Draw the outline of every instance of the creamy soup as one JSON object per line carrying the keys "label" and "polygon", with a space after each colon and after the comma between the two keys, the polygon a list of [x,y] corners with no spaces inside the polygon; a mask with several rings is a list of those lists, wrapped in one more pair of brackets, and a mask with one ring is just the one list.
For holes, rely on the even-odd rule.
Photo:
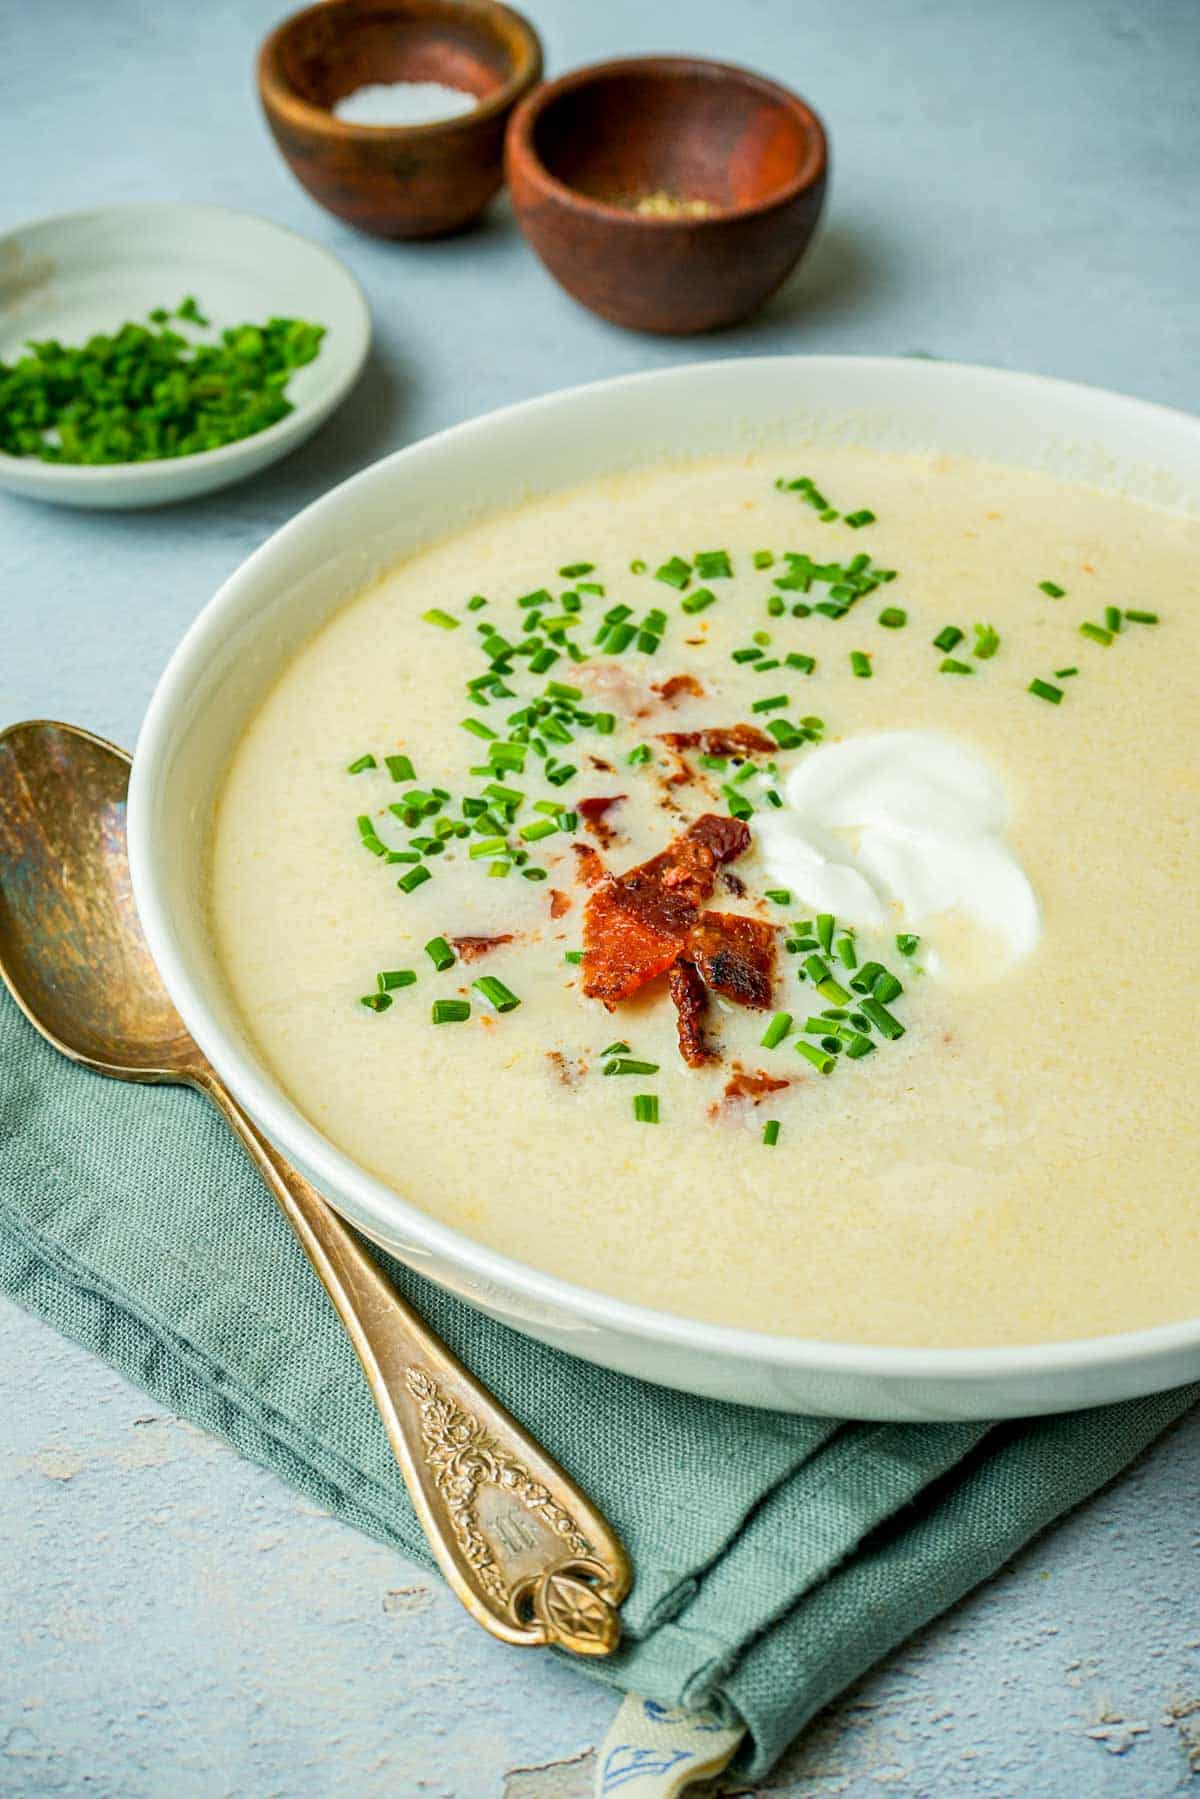
{"label": "creamy soup", "polygon": [[1195,1171],[1200,915],[1195,900],[1197,670],[1200,666],[1200,522],[1086,487],[965,460],[805,448],[616,476],[488,519],[400,564],[343,609],[285,668],[237,747],[215,817],[211,909],[219,956],[249,1032],[285,1090],[327,1138],[415,1204],[479,1241],[587,1287],[723,1325],[874,1344],[995,1345],[1120,1331],[1200,1314],[1200,1220]]}

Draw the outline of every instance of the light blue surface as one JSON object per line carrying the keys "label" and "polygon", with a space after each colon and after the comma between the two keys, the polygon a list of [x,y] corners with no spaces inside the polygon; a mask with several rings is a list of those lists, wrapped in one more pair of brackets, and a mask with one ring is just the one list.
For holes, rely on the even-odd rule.
{"label": "light blue surface", "polygon": [[[131,743],[157,673],[183,629],[227,573],[297,508],[384,451],[481,410],[578,381],[705,356],[807,350],[939,355],[1067,376],[1200,410],[1200,7],[1192,0],[1004,0],[860,0],[854,7],[786,0],[695,0],[687,10],[631,0],[543,0],[536,9],[551,71],[618,51],[691,50],[763,67],[806,93],[831,129],[834,179],[826,226],[803,270],[756,322],[721,338],[673,342],[627,336],[574,307],[526,252],[502,205],[478,232],[437,245],[385,245],[358,237],[311,205],[280,165],[253,101],[253,49],[278,12],[260,0],[0,2],[0,227],[90,204],[183,198],[256,210],[313,236],[344,257],[369,293],[378,339],[366,380],[315,442],[254,483],[177,509],[125,516],[72,514],[0,497],[0,720],[49,712]],[[567,1668],[486,1642],[429,1577],[307,1508],[272,1478],[176,1422],[31,1319],[0,1312],[0,1791],[6,1794],[447,1796],[458,1799],[583,1799],[613,1701]],[[1150,1799],[1200,1790],[1200,1658],[1200,1418],[1193,1418],[1139,1468],[860,1687],[797,1750],[762,1793],[953,1799]]]}

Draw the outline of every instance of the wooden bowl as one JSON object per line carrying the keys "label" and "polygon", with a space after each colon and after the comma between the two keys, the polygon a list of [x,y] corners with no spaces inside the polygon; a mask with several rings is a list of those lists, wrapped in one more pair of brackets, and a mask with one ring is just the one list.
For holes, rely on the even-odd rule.
{"label": "wooden bowl", "polygon": [[[717,329],[745,318],[779,286],[795,266],[813,235],[822,204],[827,168],[826,138],[820,120],[800,98],[772,81],[734,66],[691,58],[647,57],[596,63],[548,83],[525,98],[510,120],[505,147],[506,174],[520,228],[548,270],[574,298],[619,326],[678,335]],[[694,211],[678,210],[679,203],[700,203]]]}
{"label": "wooden bowl", "polygon": [[[389,238],[423,238],[457,231],[479,215],[501,186],[504,131],[511,109],[541,75],[542,55],[537,33],[521,15],[494,0],[325,0],[285,19],[262,43],[258,65],[259,94],[272,135],[296,178],[322,206],[362,230]],[[337,120],[330,109],[341,98],[364,84],[399,81],[440,82],[478,96],[473,112],[414,126],[361,126]]]}

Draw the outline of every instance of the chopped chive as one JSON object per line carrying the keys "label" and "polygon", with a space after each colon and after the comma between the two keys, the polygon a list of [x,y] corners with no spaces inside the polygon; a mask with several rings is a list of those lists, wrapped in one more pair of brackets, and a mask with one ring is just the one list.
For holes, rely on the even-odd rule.
{"label": "chopped chive", "polygon": [[713,551],[703,551],[695,553],[694,562],[695,571],[700,579],[705,580],[716,578],[732,578],[733,571],[728,551],[723,548]]}
{"label": "chopped chive", "polygon": [[484,838],[470,846],[468,853],[470,859],[483,859],[505,854],[508,846],[503,835]]}
{"label": "chopped chive", "polygon": [[487,871],[489,877],[500,878],[508,878],[514,863],[507,859],[498,859],[490,862]]}
{"label": "chopped chive", "polygon": [[857,952],[852,938],[847,935],[839,936],[834,945],[834,949],[845,967],[849,970],[854,970],[857,965]]}
{"label": "chopped chive", "polygon": [[390,1008],[393,1002],[389,993],[382,991],[378,991],[364,996],[360,999],[361,1006],[378,1013],[383,1012]]}
{"label": "chopped chive", "polygon": [[876,521],[876,515],[868,509],[860,509],[854,512],[846,514],[844,521],[850,528],[857,529]]}
{"label": "chopped chive", "polygon": [[630,1045],[623,1040],[617,1040],[600,1052],[600,1059],[605,1060],[615,1056],[628,1055],[630,1051]]}
{"label": "chopped chive", "polygon": [[889,1004],[903,992],[903,985],[896,976],[886,969],[877,979],[874,985],[873,994],[874,999],[883,1004]]}
{"label": "chopped chive", "polygon": [[1113,633],[1104,627],[1085,620],[1078,627],[1080,633],[1092,641],[1106,647],[1112,644]]}
{"label": "chopped chive", "polygon": [[804,965],[804,972],[814,983],[818,983],[829,978],[830,972],[828,966],[820,956],[814,954],[809,956]]}
{"label": "chopped chive", "polygon": [[816,935],[823,951],[827,956],[831,951],[835,925],[835,915],[820,913],[816,915],[815,926]]}
{"label": "chopped chive", "polygon": [[544,607],[552,603],[552,594],[544,587],[529,592],[518,598],[516,603],[519,608],[526,609]]}
{"label": "chopped chive", "polygon": [[698,758],[700,766],[714,771],[721,772],[725,771],[729,765],[727,758],[706,753],[702,753]]}
{"label": "chopped chive", "polygon": [[819,512],[819,518],[821,522],[834,522],[840,517],[839,512],[833,507],[827,506]]}
{"label": "chopped chive", "polygon": [[659,1123],[659,1104],[657,1096],[644,1094],[635,1095],[633,1102],[633,1110],[635,1121],[645,1123]]}
{"label": "chopped chive", "polygon": [[907,614],[905,610],[897,607],[890,606],[883,608],[878,617],[878,623],[886,628],[893,629],[903,628],[907,621]]}
{"label": "chopped chive", "polygon": [[456,959],[455,953],[446,939],[441,936],[436,936],[425,944],[424,949],[437,971],[443,972],[454,964]]}
{"label": "chopped chive", "polygon": [[548,697],[564,700],[576,701],[582,698],[582,689],[562,682],[551,680],[547,685],[546,692]]}
{"label": "chopped chive", "polygon": [[772,1049],[776,1047],[788,1036],[792,1029],[792,1015],[784,1010],[774,1014],[760,1041],[763,1048]]}
{"label": "chopped chive", "polygon": [[432,878],[430,869],[423,863],[412,868],[397,880],[397,887],[406,893],[410,893]]}
{"label": "chopped chive", "polygon": [[1105,607],[1105,626],[1113,635],[1118,634],[1121,628],[1122,614],[1121,609],[1112,605]]}
{"label": "chopped chive", "polygon": [[655,571],[655,579],[662,581],[679,590],[686,588],[691,578],[692,566],[677,555],[672,557]]}
{"label": "chopped chive", "polygon": [[609,627],[604,647],[607,653],[618,654],[627,648],[637,634],[636,628],[625,622],[620,622]]}
{"label": "chopped chive", "polygon": [[1036,677],[1029,685],[1028,692],[1047,701],[1056,705],[1060,703],[1063,696],[1062,690]]}
{"label": "chopped chive", "polygon": [[708,587],[700,587],[684,597],[681,603],[681,609],[685,614],[694,615],[705,609],[715,601],[716,596]]}
{"label": "chopped chive", "polygon": [[830,976],[815,983],[816,991],[831,1004],[839,1006],[845,1005],[850,999],[850,994],[840,983]]}
{"label": "chopped chive", "polygon": [[806,674],[811,674],[817,665],[814,657],[798,652],[789,652],[785,659],[786,666],[795,668]]}
{"label": "chopped chive", "polygon": [[559,577],[569,580],[592,573],[595,567],[595,563],[587,562],[580,562],[566,565],[558,569]]}
{"label": "chopped chive", "polygon": [[379,991],[385,993],[406,987],[416,983],[418,977],[415,971],[408,969],[381,971],[376,977]]}
{"label": "chopped chive", "polygon": [[753,553],[753,565],[755,569],[760,570],[773,566],[775,558],[770,550],[761,549]]}
{"label": "chopped chive", "polygon": [[658,1072],[660,1065],[647,1061],[624,1057],[620,1057],[607,1063],[603,1070],[604,1076],[616,1076],[650,1074]]}
{"label": "chopped chive", "polygon": [[597,596],[603,597],[606,593],[603,584],[593,582],[581,581],[578,584],[578,590],[581,594],[586,593]]}
{"label": "chopped chive", "polygon": [[855,992],[861,994],[869,994],[873,991],[876,980],[887,971],[879,961],[868,960],[851,976],[850,985]]}
{"label": "chopped chive", "polygon": [[581,950],[569,950],[564,953],[564,961],[576,966],[582,963],[583,953]]}
{"label": "chopped chive", "polygon": [[498,733],[475,718],[469,717],[460,721],[460,726],[477,737],[486,740],[492,740],[497,737]]}
{"label": "chopped chive", "polygon": [[782,666],[779,658],[769,658],[755,664],[753,668],[752,672],[756,674],[761,674]]}
{"label": "chopped chive", "polygon": [[890,1040],[895,1040],[904,1035],[905,1028],[886,1008],[882,1003],[873,997],[862,999],[860,1010],[880,1032],[884,1036]]}
{"label": "chopped chive", "polygon": [[471,597],[467,603],[467,610],[473,612],[477,611],[487,606],[488,601],[484,595],[476,594]]}
{"label": "chopped chive", "polygon": [[1126,609],[1124,615],[1126,620],[1137,623],[1152,625],[1159,623],[1159,615],[1153,612],[1142,610]]}
{"label": "chopped chive", "polygon": [[593,715],[593,727],[599,734],[610,735],[614,733],[616,722],[615,714],[609,712],[598,712]]}
{"label": "chopped chive", "polygon": [[792,896],[790,891],[786,889],[770,889],[764,891],[764,897],[776,904],[787,905],[791,903]]}
{"label": "chopped chive", "polygon": [[565,612],[576,613],[582,610],[582,601],[578,592],[571,590],[566,590],[560,596],[560,602]]}
{"label": "chopped chive", "polygon": [[645,573],[647,569],[647,564],[642,558],[634,558],[629,565],[630,572],[635,575],[640,575]]}
{"label": "chopped chive", "polygon": [[992,625],[976,623],[974,627],[975,641],[972,653],[978,660],[987,660],[995,656],[1000,644],[1000,637]]}
{"label": "chopped chive", "polygon": [[933,646],[938,648],[945,652],[950,652],[963,640],[965,633],[955,625],[946,625],[932,640]]}
{"label": "chopped chive", "polygon": [[541,648],[531,658],[528,665],[531,673],[544,673],[560,658],[560,653],[547,645]]}
{"label": "chopped chive", "polygon": [[753,633],[752,640],[754,643],[762,647],[766,647],[770,645],[772,640],[770,633],[761,629]]}
{"label": "chopped chive", "polygon": [[845,1040],[844,1054],[851,1059],[859,1059],[874,1051],[875,1046],[871,1038],[859,1032],[855,1032],[852,1036]]}
{"label": "chopped chive", "polygon": [[919,936],[911,934],[898,934],[895,939],[896,945],[899,952],[907,957],[911,957],[915,953],[920,941]]}
{"label": "chopped chive", "polygon": [[767,606],[768,617],[782,617],[786,610],[784,601],[781,595],[775,594],[768,597]]}
{"label": "chopped chive", "polygon": [[1040,591],[1052,598],[1061,598],[1065,596],[1066,590],[1051,580],[1044,580],[1038,583]]}
{"label": "chopped chive", "polygon": [[540,819],[521,826],[518,833],[521,839],[526,842],[537,841],[555,833],[559,827],[553,819]]}
{"label": "chopped chive", "polygon": [[521,791],[494,781],[485,786],[485,794],[505,807],[518,807],[525,800],[525,794]]}
{"label": "chopped chive", "polygon": [[774,1119],[765,1121],[762,1134],[762,1142],[768,1146],[774,1146],[778,1141],[781,1127],[779,1121]]}
{"label": "chopped chive", "polygon": [[796,1051],[803,1057],[822,1075],[829,1075],[836,1065],[836,1057],[826,1052],[817,1046],[801,1039],[796,1042]]}
{"label": "chopped chive", "polygon": [[783,694],[779,694],[753,702],[751,710],[755,713],[763,713],[768,711],[777,710],[790,704],[790,696]]}
{"label": "chopped chive", "polygon": [[364,846],[374,854],[381,857],[387,855],[387,849],[376,833],[372,819],[367,815],[360,815],[356,821],[361,840]]}
{"label": "chopped chive", "polygon": [[1079,672],[1077,666],[1070,666],[1055,671],[1056,679],[1062,679],[1077,676]]}
{"label": "chopped chive", "polygon": [[471,985],[500,1013],[507,1013],[517,1008],[521,1003],[518,997],[501,981],[495,977],[488,975],[475,980]]}
{"label": "chopped chive", "polygon": [[431,1009],[431,1017],[434,1024],[466,1021],[471,1016],[471,1006],[468,1000],[445,998],[434,1000]]}
{"label": "chopped chive", "polygon": [[387,865],[404,864],[416,864],[421,859],[416,851],[400,851],[388,850],[384,858]]}
{"label": "chopped chive", "polygon": [[645,744],[640,744],[630,751],[626,759],[629,766],[637,766],[650,762],[654,756],[650,747]]}
{"label": "chopped chive", "polygon": [[365,753],[349,764],[346,771],[351,774],[357,774],[366,770],[376,768],[378,765],[375,756],[369,753]]}
{"label": "chopped chive", "polygon": [[635,647],[642,653],[653,654],[660,648],[661,638],[652,631],[643,628],[637,635]]}
{"label": "chopped chive", "polygon": [[742,664],[757,660],[762,657],[763,650],[755,645],[736,650],[731,653],[731,659],[737,663]]}
{"label": "chopped chive", "polygon": [[385,765],[393,781],[399,783],[415,779],[415,773],[412,762],[407,755],[397,754],[385,757]]}
{"label": "chopped chive", "polygon": [[866,653],[857,650],[850,653],[850,663],[854,675],[861,678],[870,678],[872,674],[870,656]]}
{"label": "chopped chive", "polygon": [[424,621],[436,625],[440,628],[450,630],[459,628],[460,621],[445,611],[439,608],[431,608],[422,614]]}
{"label": "chopped chive", "polygon": [[939,672],[956,675],[971,675],[974,671],[970,664],[965,663],[951,656],[944,656],[939,665]]}

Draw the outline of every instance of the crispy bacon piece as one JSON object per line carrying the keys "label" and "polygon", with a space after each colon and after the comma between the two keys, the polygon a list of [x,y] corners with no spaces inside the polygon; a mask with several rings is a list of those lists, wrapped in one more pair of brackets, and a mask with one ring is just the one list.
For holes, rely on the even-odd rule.
{"label": "crispy bacon piece", "polygon": [[763,1098],[771,1093],[787,1088],[790,1084],[788,1080],[770,1075],[762,1071],[753,1074],[736,1063],[724,1090],[725,1101],[734,1101],[748,1099],[755,1105]]}
{"label": "crispy bacon piece", "polygon": [[578,860],[577,871],[579,878],[585,886],[594,887],[606,877],[607,871],[600,855],[591,845],[576,841],[570,845]]}
{"label": "crispy bacon piece", "polygon": [[570,910],[573,903],[571,896],[562,890],[551,889],[549,893],[551,919],[558,919],[564,915]]}
{"label": "crispy bacon piece", "polygon": [[688,934],[685,952],[695,963],[706,985],[713,991],[737,1003],[756,1009],[767,1009],[771,1002],[775,953],[775,927],[745,915],[706,911],[699,916]]}
{"label": "crispy bacon piece", "polygon": [[720,756],[741,757],[774,752],[778,747],[771,738],[751,725],[739,724],[729,728],[711,727],[689,731],[661,733],[660,740],[670,748],[678,752],[699,748],[703,753]]}
{"label": "crispy bacon piece", "polygon": [[645,983],[670,968],[680,952],[679,936],[659,930],[629,913],[621,906],[618,885],[613,883],[590,895],[584,912],[582,976],[583,992],[589,997],[601,999],[609,1008],[627,998]]}
{"label": "crispy bacon piece", "polygon": [[682,959],[676,962],[668,973],[668,991],[677,1011],[677,1030],[680,1053],[689,1066],[699,1067],[716,1059],[716,1053],[707,1039],[704,1023],[709,1004],[707,991],[694,965]]}
{"label": "crispy bacon piece", "polygon": [[583,925],[583,992],[611,1006],[672,965],[682,950],[700,906],[711,896],[718,867],[744,853],[751,838],[744,821],[705,813],[660,854],[626,872],[588,898]]}
{"label": "crispy bacon piece", "polygon": [[603,847],[608,847],[618,834],[607,821],[605,815],[611,807],[623,801],[627,797],[624,793],[609,796],[586,798],[576,803],[576,809],[583,818],[587,828],[591,830]]}
{"label": "crispy bacon piece", "polygon": [[452,937],[450,941],[462,962],[472,963],[495,948],[513,941],[512,934],[499,934],[494,936],[468,936]]}
{"label": "crispy bacon piece", "polygon": [[670,677],[662,683],[653,684],[653,691],[659,694],[666,703],[673,703],[678,695],[685,694],[698,698],[704,697],[704,690],[698,679],[693,674],[678,674]]}

